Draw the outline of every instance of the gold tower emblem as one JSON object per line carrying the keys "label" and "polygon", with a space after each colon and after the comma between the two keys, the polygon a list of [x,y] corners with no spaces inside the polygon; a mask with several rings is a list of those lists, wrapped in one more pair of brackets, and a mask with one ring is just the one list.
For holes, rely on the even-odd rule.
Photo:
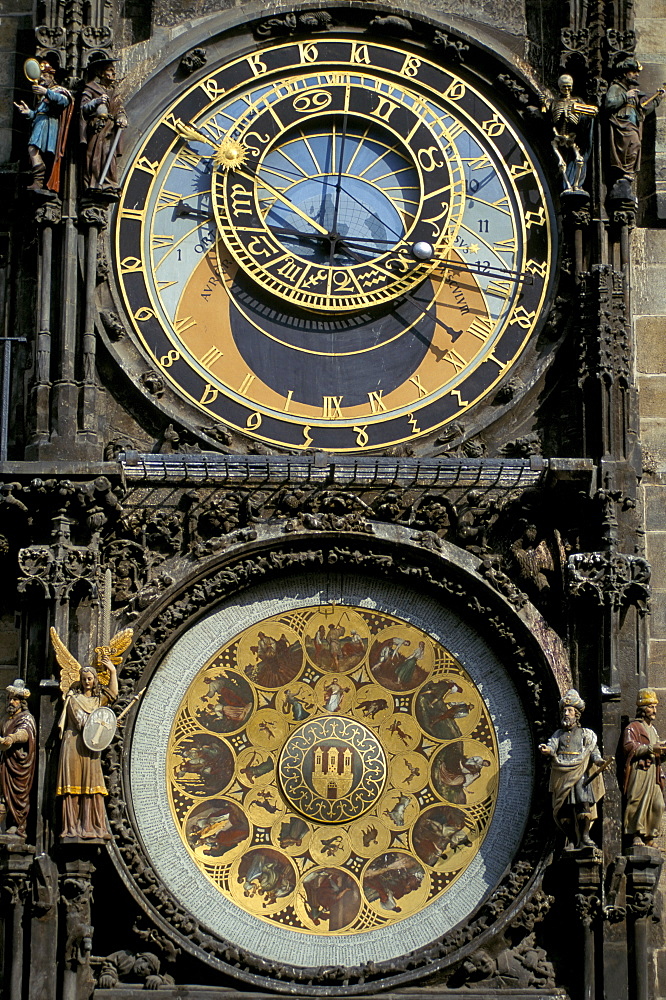
{"label": "gold tower emblem", "polygon": [[327,799],[337,799],[345,797],[351,789],[354,782],[353,763],[353,750],[349,747],[342,748],[338,746],[325,744],[316,747],[314,751],[314,765],[312,773],[312,784],[315,790],[323,797]]}

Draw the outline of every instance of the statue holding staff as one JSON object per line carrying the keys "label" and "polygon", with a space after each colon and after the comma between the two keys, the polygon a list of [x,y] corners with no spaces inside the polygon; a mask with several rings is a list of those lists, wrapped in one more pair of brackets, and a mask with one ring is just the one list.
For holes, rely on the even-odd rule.
{"label": "statue holding staff", "polygon": [[661,831],[664,808],[664,792],[665,780],[661,765],[666,753],[666,742],[660,739],[653,723],[656,716],[658,699],[654,690],[646,688],[638,690],[636,719],[627,726],[623,733],[622,742],[625,759],[624,786],[626,801],[624,815],[624,833],[633,837],[633,846],[647,845],[651,846]]}
{"label": "statue holding staff", "polygon": [[605,790],[601,772],[609,766],[611,759],[605,760],[599,751],[596,736],[593,731],[580,725],[581,716],[586,704],[575,689],[569,689],[560,700],[561,726],[545,744],[540,744],[539,749],[542,754],[551,758],[550,790],[552,794],[553,817],[557,825],[566,835],[568,849],[595,846],[590,836],[590,829],[597,816],[596,803],[603,797]]}
{"label": "statue holding staff", "polygon": [[98,190],[115,193],[118,187],[118,160],[122,153],[122,134],[128,123],[122,100],[115,92],[116,76],[113,60],[104,59],[91,62],[88,66],[89,79],[82,93],[80,109],[80,138],[85,147],[83,165],[83,186],[85,190]]}
{"label": "statue holding staff", "polygon": [[20,678],[7,686],[7,713],[0,722],[0,820],[4,818],[9,825],[6,830],[6,834],[25,838],[27,821],[30,805],[30,795],[34,776],[36,759],[36,721],[28,710],[27,701],[31,693]]}

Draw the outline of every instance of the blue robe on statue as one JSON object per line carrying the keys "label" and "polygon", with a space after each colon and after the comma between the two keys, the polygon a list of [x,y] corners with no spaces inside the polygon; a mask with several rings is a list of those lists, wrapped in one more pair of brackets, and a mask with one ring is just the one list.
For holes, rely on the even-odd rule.
{"label": "blue robe on statue", "polygon": [[64,88],[52,87],[43,95],[35,109],[30,111],[27,117],[33,122],[28,144],[33,145],[43,153],[56,153],[60,114],[70,103],[70,95]]}

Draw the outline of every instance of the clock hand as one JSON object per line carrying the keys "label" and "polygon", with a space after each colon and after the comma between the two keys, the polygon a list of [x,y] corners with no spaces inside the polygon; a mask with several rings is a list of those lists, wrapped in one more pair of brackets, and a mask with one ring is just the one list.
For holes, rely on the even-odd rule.
{"label": "clock hand", "polygon": [[[496,277],[517,283],[523,283],[534,284],[534,278],[531,274],[506,268],[486,266],[479,262],[473,265],[447,260],[435,260],[433,266],[451,270],[455,272],[460,271],[492,277]],[[345,235],[334,242],[341,244],[343,251],[347,252],[344,245],[352,244],[357,253],[376,253],[376,244],[385,244],[394,249],[410,245],[403,240],[396,244],[395,240],[388,240],[372,239],[372,245],[368,245],[368,240],[363,237],[352,237]],[[272,233],[278,235],[302,237],[316,241],[322,239],[319,233],[308,233],[294,228],[282,227],[270,227]],[[369,263],[370,259],[357,257],[357,262]]]}
{"label": "clock hand", "polygon": [[[460,263],[445,259],[437,260],[433,261],[433,266],[456,271],[461,271],[493,277],[501,277],[510,281],[534,284],[534,279],[533,275],[523,272],[491,265],[486,266],[479,261],[475,264]],[[393,249],[397,250],[401,247],[409,246],[408,242],[404,240],[398,242],[371,238],[353,237],[346,235],[339,240],[344,244],[352,243],[357,251],[370,253],[375,252],[375,244],[388,244]]]}
{"label": "clock hand", "polygon": [[[261,183],[265,187],[277,198],[289,207],[297,214],[323,235],[328,237],[328,231],[308,215],[269,182],[241,166],[242,160],[238,160],[238,165],[229,164],[229,169],[255,182]],[[218,145],[191,125],[178,120],[176,124],[178,133],[184,138],[196,141],[205,142],[213,147],[218,155],[229,141],[225,139]],[[244,147],[238,142],[239,147],[244,153]],[[215,161],[215,153],[212,157]]]}
{"label": "clock hand", "polygon": [[[342,139],[339,158],[339,165],[336,183],[335,194],[334,209],[330,232],[333,234],[337,234],[337,225],[338,219],[340,198],[342,190],[342,179],[344,150],[346,138],[347,122],[348,115],[345,111],[342,124]],[[336,240],[331,237],[331,242],[329,256],[329,266],[333,265],[336,246]]]}
{"label": "clock hand", "polygon": [[[342,186],[340,174],[340,192],[364,209],[369,216],[375,219],[383,225],[387,230],[395,235],[396,240],[367,240],[366,242],[395,244],[395,242],[401,240],[402,236],[398,233],[383,219],[378,215],[367,208],[367,205]],[[284,173],[297,178],[300,176],[287,168],[283,168]],[[331,233],[335,232],[337,221],[337,216],[334,209],[334,224],[331,229]],[[336,185],[336,201],[339,203],[337,184]]]}
{"label": "clock hand", "polygon": [[398,241],[402,240],[402,234],[396,233],[394,229],[383,219],[375,213],[369,210],[366,205],[345,188],[341,188],[345,195],[365,210],[368,215],[380,222],[385,229],[394,234]]}
{"label": "clock hand", "polygon": [[534,279],[533,275],[527,273],[499,267],[485,267],[479,262],[475,265],[458,264],[457,262],[443,260],[436,262],[436,266],[451,270],[455,272],[462,271],[492,277],[501,277],[508,281],[512,281],[516,283],[525,283],[534,284]]}
{"label": "clock hand", "polygon": [[[269,226],[271,233],[279,235],[286,235],[301,236],[313,239],[321,239],[319,233],[309,233],[295,228],[271,226]],[[385,244],[391,248],[397,245],[395,240],[382,240],[365,237],[351,237],[347,235],[339,238],[355,243],[359,242],[365,244],[372,243],[374,248],[374,244]],[[327,236],[331,238],[330,232]]]}
{"label": "clock hand", "polygon": [[174,122],[176,130],[181,137],[188,140],[202,142],[210,146],[214,149],[218,149],[218,145],[212,139],[201,132],[192,125],[179,119],[175,119]]}
{"label": "clock hand", "polygon": [[[318,233],[308,233],[295,228],[270,226],[270,232],[275,235],[286,237],[303,238],[316,241],[320,241],[324,238]],[[346,242],[350,241],[355,244],[360,241],[363,245],[367,242],[365,238],[351,238],[347,236],[341,237],[328,234],[328,238],[333,245],[343,240]],[[370,253],[377,256],[377,248],[362,245],[356,247],[357,251]],[[395,241],[380,241],[393,247]]]}
{"label": "clock hand", "polygon": [[270,232],[274,234],[281,235],[295,236],[304,237],[310,239],[320,240],[322,237],[320,233],[309,233],[295,228],[283,227],[269,226]]}
{"label": "clock hand", "polygon": [[[341,186],[341,191],[349,198],[366,211],[367,215],[375,219],[383,225],[389,232],[394,233],[396,240],[371,240],[371,242],[377,243],[384,242],[393,244],[402,239],[401,235],[396,232],[378,215],[368,209],[366,204],[361,201],[345,188]],[[283,167],[282,172],[299,180],[299,175],[293,171]],[[331,232],[335,231],[332,228]]]}
{"label": "clock hand", "polygon": [[181,198],[175,207],[175,212],[177,216],[188,216],[209,219],[212,221],[213,217],[211,213],[204,211],[188,204]]}
{"label": "clock hand", "polygon": [[321,234],[328,237],[328,231],[315,220],[301,209],[285,195],[262,177],[255,174],[245,168],[238,168],[234,172],[266,187],[270,192]]}
{"label": "clock hand", "polygon": [[[471,179],[466,186],[471,193],[467,193],[465,197],[475,198],[477,192],[485,186],[496,176],[495,172],[492,170],[485,177],[479,181],[474,178]],[[477,186],[472,187],[472,183]]]}
{"label": "clock hand", "polygon": [[[449,325],[439,316],[436,310],[430,313],[431,318],[436,325],[444,329],[451,339],[454,344],[464,332],[462,328],[456,329]],[[427,314],[423,304],[416,299],[410,292],[404,292],[401,297],[403,302],[414,306],[423,315]],[[436,362],[443,360],[446,356],[446,352],[432,343],[428,343],[428,348],[435,357]],[[423,340],[423,335],[419,332],[417,320],[417,324],[414,329],[414,333],[417,338]]]}
{"label": "clock hand", "polygon": [[[535,284],[533,275],[523,272],[491,265],[485,265],[480,261],[475,264],[467,264],[445,259],[438,260],[436,259],[431,262],[433,267],[456,272],[465,272],[493,278],[498,277],[511,282],[520,283]],[[369,253],[377,252],[374,247],[367,245],[367,241],[363,241],[345,236],[344,243],[351,242],[357,251]],[[393,248],[397,250],[402,246],[410,246],[405,240],[398,244],[392,243]],[[371,258],[363,261],[370,263]],[[364,245],[358,245],[360,241]],[[380,242],[390,242],[388,241],[376,241]]]}
{"label": "clock hand", "polygon": [[[464,333],[463,329],[455,330],[447,324],[434,312],[433,318],[435,322],[446,330],[454,343]],[[420,312],[423,312],[423,305],[416,300],[410,292],[404,292],[401,297],[405,301],[417,307]],[[344,240],[340,239],[341,248],[353,259],[360,263],[369,263],[368,261],[360,257],[351,250],[344,246]],[[436,360],[441,360],[445,353],[433,345],[429,345],[430,349],[436,356]],[[395,273],[391,272],[377,264],[371,265],[394,278],[396,277]],[[419,336],[418,330],[414,332]],[[438,353],[441,357],[437,357]]]}
{"label": "clock hand", "polygon": [[[482,267],[480,262],[475,266],[443,260],[436,261],[434,266],[472,273],[486,275],[490,277],[502,277],[506,280],[534,284],[534,277],[525,273],[502,268]],[[346,236],[339,240],[331,239],[331,255],[328,261],[331,266],[336,242],[344,247],[344,243],[355,243],[358,251],[369,253],[375,252],[377,244],[387,244],[395,249],[410,245],[396,233],[399,241]],[[368,210],[366,206],[352,194],[345,189],[341,188],[345,195],[362,207],[366,209],[369,215],[381,222],[389,231],[394,232],[387,223],[374,213]],[[356,257],[357,262],[368,263],[366,258]],[[294,235],[308,235],[295,230]],[[330,237],[336,231],[334,227],[330,234],[326,234]],[[277,228],[271,231],[278,232]]]}

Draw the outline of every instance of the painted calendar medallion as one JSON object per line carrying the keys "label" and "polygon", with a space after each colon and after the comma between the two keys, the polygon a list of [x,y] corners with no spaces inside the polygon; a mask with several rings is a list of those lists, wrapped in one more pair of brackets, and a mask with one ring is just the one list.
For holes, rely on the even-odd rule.
{"label": "painted calendar medallion", "polygon": [[248,623],[219,646],[192,678],[171,724],[166,775],[173,829],[187,847],[201,877],[224,899],[247,914],[294,932],[313,935],[355,935],[408,919],[449,893],[480,851],[494,814],[498,792],[499,751],[491,713],[478,685],[450,650],[416,623],[357,604],[339,602],[298,607]]}
{"label": "painted calendar medallion", "polygon": [[386,756],[375,734],[353,719],[325,717],[307,722],[290,734],[281,751],[279,769],[283,793],[293,807],[309,818],[324,823],[338,823],[357,818],[375,805],[385,785],[387,774]]}
{"label": "painted calendar medallion", "polygon": [[133,814],[148,860],[165,891],[213,937],[268,962],[277,961],[305,969],[390,962],[435,942],[475,913],[501,882],[521,843],[531,809],[534,753],[529,723],[508,669],[470,623],[428,596],[374,577],[311,573],[292,577],[286,594],[283,580],[262,584],[212,610],[178,638],[153,675],[135,718],[128,769]]}

